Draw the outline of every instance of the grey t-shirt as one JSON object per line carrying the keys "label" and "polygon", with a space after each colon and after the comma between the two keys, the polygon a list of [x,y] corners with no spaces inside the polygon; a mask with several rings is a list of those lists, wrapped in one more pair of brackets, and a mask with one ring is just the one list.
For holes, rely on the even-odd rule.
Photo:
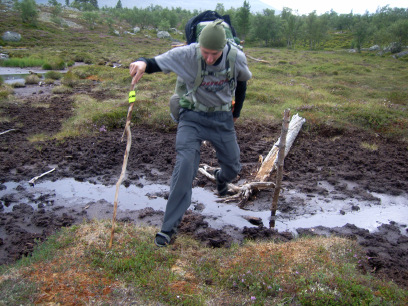
{"label": "grey t-shirt", "polygon": [[[175,48],[170,50],[154,58],[162,71],[166,73],[172,72],[176,73],[179,77],[185,81],[188,91],[192,90],[198,70],[198,62],[196,53],[201,51],[197,46],[197,42],[189,45]],[[203,81],[196,91],[196,99],[202,104],[209,107],[219,106],[232,102],[232,95],[227,76],[223,76],[206,75]],[[238,50],[235,67],[237,81],[246,81],[250,79],[252,75],[248,68],[245,54],[240,50]],[[210,72],[218,72],[225,69],[225,62],[227,57],[228,45],[223,50],[222,60],[218,65],[214,66],[206,65],[206,70]]]}

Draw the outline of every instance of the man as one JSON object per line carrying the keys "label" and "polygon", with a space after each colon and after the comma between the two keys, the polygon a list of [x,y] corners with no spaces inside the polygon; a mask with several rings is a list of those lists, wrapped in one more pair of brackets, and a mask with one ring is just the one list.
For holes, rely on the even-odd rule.
{"label": "man", "polygon": [[[176,139],[176,148],[177,154],[175,167],[171,178],[170,191],[161,231],[155,236],[155,245],[160,246],[165,246],[170,243],[171,237],[175,234],[185,212],[191,204],[192,188],[193,180],[197,173],[200,159],[200,148],[202,141],[207,140],[211,142],[215,148],[220,168],[214,172],[217,184],[218,193],[222,196],[226,195],[228,188],[227,183],[232,181],[237,175],[241,169],[239,148],[234,127],[235,120],[239,117],[246,91],[246,81],[250,79],[252,75],[248,68],[244,53],[238,49],[234,66],[236,83],[225,75],[227,56],[232,47],[227,43],[225,31],[219,19],[204,27],[197,43],[173,49],[152,59],[141,58],[130,64],[130,74],[133,78],[131,84],[136,84],[145,72],[150,73],[162,71],[166,73],[173,72],[186,83],[186,94],[179,98],[181,107],[179,114],[179,121]],[[200,69],[205,72],[202,80],[196,85],[197,74]],[[232,113],[231,105],[234,93],[236,103]]]}

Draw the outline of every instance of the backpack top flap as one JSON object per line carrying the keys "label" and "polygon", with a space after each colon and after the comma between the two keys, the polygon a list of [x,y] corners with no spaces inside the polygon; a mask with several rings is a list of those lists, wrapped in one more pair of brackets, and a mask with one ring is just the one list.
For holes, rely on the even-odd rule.
{"label": "backpack top flap", "polygon": [[214,11],[208,10],[207,10],[194,17],[193,17],[186,23],[185,28],[185,32],[186,36],[187,44],[190,44],[197,41],[197,26],[200,22],[207,21],[213,21],[219,19],[223,19],[225,22],[229,27],[230,28],[232,37],[236,37],[236,33],[234,28],[232,27],[229,15],[226,15],[222,16],[218,13]]}

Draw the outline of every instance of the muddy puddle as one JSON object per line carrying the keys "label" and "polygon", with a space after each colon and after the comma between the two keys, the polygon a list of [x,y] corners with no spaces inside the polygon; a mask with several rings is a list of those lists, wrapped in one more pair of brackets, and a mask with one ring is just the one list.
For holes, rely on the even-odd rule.
{"label": "muddy puddle", "polygon": [[[393,222],[404,224],[408,223],[408,195],[393,196],[369,192],[370,200],[363,200],[345,195],[334,194],[331,199],[313,193],[303,193],[298,190],[285,190],[281,197],[280,203],[283,211],[278,211],[275,229],[281,232],[288,231],[296,234],[296,228],[331,227],[339,227],[349,224],[374,232],[379,226]],[[115,185],[107,186],[102,184],[86,182],[80,182],[73,179],[63,179],[56,181],[41,181],[32,186],[27,182],[14,182],[4,183],[0,195],[3,205],[3,213],[11,212],[15,203],[26,203],[36,209],[46,206],[56,206],[71,209],[83,210],[88,209],[92,204],[92,210],[88,210],[89,218],[110,218],[113,211],[113,205],[116,189]],[[270,212],[267,201],[262,205],[247,205],[246,209],[240,209],[236,203],[221,203],[214,191],[208,188],[194,187],[193,192],[191,210],[204,216],[204,220],[211,228],[220,229],[229,226],[241,229],[245,227],[256,227],[262,222],[264,226],[269,226]],[[118,208],[125,217],[130,212],[151,208],[156,211],[164,211],[169,188],[168,185],[155,184],[151,182],[140,180],[137,185],[121,186],[119,190],[119,201]],[[334,191],[330,184],[326,182],[319,182],[329,193]],[[347,182],[350,191],[357,186]],[[249,222],[248,217],[259,221],[255,224]],[[407,234],[406,228],[401,226],[401,234]],[[289,211],[285,211],[289,205]]]}
{"label": "muddy puddle", "polygon": [[25,77],[33,73],[38,74],[36,75],[42,76],[48,71],[46,70],[38,69],[36,68],[32,69],[28,69],[9,67],[0,67],[0,76],[3,78],[4,82],[8,84],[12,84],[16,83],[25,84]]}
{"label": "muddy puddle", "polygon": [[[21,84],[25,84],[25,78],[29,75],[34,73],[43,78],[46,73],[50,71],[51,70],[45,70],[37,67],[29,68],[7,67],[0,67],[0,75],[3,79],[5,83],[10,84],[20,83]],[[52,70],[62,73],[65,73],[69,70]],[[84,65],[84,63],[75,63],[74,66],[77,66]]]}

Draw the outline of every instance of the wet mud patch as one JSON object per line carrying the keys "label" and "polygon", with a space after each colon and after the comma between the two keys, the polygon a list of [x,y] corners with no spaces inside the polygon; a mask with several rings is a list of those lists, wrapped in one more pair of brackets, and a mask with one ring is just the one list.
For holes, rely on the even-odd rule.
{"label": "wet mud patch", "polygon": [[13,206],[12,212],[6,213],[0,213],[0,239],[2,242],[1,248],[3,249],[0,253],[0,264],[11,263],[23,256],[27,256],[31,254],[38,243],[42,242],[50,235],[54,233],[60,228],[70,226],[74,224],[75,218],[69,213],[63,212],[59,215],[56,211],[64,209],[61,207],[55,207],[51,210],[46,211],[43,207],[36,210],[28,204],[22,203]]}
{"label": "wet mud patch", "polygon": [[329,236],[333,235],[355,240],[365,249],[370,272],[386,280],[392,280],[398,284],[408,288],[408,246],[407,225],[393,222],[389,224],[384,224],[378,227],[377,231],[371,232],[365,229],[359,228],[352,224],[347,224],[342,227],[337,227],[331,228],[319,226],[312,229],[299,228],[297,231],[301,235],[313,236],[318,235]]}

